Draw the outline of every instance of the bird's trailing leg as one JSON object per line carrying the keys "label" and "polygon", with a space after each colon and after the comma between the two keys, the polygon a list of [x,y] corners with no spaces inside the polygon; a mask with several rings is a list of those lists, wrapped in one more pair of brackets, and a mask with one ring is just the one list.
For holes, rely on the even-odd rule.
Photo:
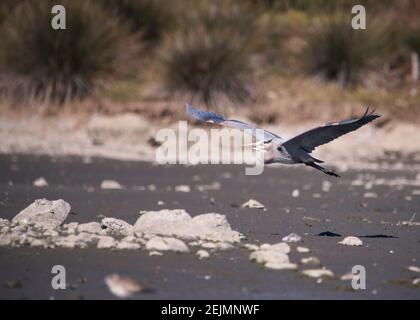
{"label": "bird's trailing leg", "polygon": [[336,177],[341,177],[333,171],[331,170],[329,170],[313,162],[305,162],[305,165],[310,166],[316,169],[321,171],[326,174],[329,175]]}

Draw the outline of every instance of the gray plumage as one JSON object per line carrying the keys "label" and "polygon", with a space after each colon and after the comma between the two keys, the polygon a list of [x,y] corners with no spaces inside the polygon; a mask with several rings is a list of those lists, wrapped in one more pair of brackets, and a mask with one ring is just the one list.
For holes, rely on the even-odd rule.
{"label": "gray plumage", "polygon": [[[328,143],[345,134],[355,130],[379,117],[374,111],[370,112],[368,107],[362,117],[358,118],[330,123],[310,130],[296,136],[286,141],[278,135],[274,133],[240,121],[224,119],[223,117],[212,112],[204,111],[194,108],[191,104],[186,104],[186,109],[189,114],[195,118],[205,122],[214,123],[232,128],[243,130],[256,136],[258,142],[263,143],[265,151],[264,160],[265,164],[275,163],[292,164],[305,164],[332,176],[339,177],[336,173],[319,165],[322,161],[311,156],[311,152],[319,146]],[[260,136],[258,132],[264,133]]]}

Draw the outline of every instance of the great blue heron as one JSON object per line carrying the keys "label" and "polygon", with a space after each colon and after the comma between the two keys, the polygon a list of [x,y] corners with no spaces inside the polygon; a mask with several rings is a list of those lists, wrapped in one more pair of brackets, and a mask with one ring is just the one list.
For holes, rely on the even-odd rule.
{"label": "great blue heron", "polygon": [[[192,105],[187,103],[186,108],[188,113],[195,118],[202,121],[221,125],[242,130],[252,133],[257,139],[256,144],[264,144],[264,164],[276,163],[289,164],[304,164],[321,171],[326,174],[337,177],[341,177],[334,172],[319,165],[324,161],[314,158],[310,153],[317,147],[327,143],[347,133],[355,130],[379,117],[374,111],[370,112],[368,107],[362,117],[354,119],[329,123],[325,125],[310,130],[296,136],[286,141],[278,135],[269,131],[257,127],[237,120],[228,120],[215,113],[196,109]],[[257,129],[261,130],[262,134],[260,138],[257,133]]]}

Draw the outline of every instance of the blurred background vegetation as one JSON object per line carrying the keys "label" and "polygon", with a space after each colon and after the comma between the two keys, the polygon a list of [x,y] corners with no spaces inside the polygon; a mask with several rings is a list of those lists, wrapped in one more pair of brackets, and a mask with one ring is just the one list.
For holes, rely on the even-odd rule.
{"label": "blurred background vegetation", "polygon": [[[56,31],[51,28],[51,8],[58,1],[42,0],[0,0],[0,93],[3,107],[26,108],[42,105],[55,112],[81,102],[89,109],[107,112],[136,111],[152,118],[172,118],[182,113],[179,101],[192,101],[215,109],[240,108],[254,121],[260,123],[272,123],[296,113],[296,118],[339,115],[347,105],[347,112],[359,112],[362,105],[370,105],[403,120],[414,121],[420,113],[418,57],[420,53],[420,2],[415,0],[367,0],[354,2],[349,0],[206,0],[67,0],[59,1],[67,10],[67,29]],[[352,30],[351,25],[351,7],[356,4],[364,4],[367,14],[367,30]]]}

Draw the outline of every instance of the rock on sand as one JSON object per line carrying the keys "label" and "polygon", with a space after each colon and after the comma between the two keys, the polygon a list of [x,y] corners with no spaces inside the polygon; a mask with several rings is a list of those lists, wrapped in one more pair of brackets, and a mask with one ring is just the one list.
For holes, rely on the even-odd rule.
{"label": "rock on sand", "polygon": [[155,235],[179,238],[185,240],[204,240],[216,242],[223,242],[236,243],[240,241],[243,236],[239,232],[232,230],[224,215],[216,213],[209,213],[196,216],[193,219],[185,210],[179,209],[172,210],[164,209],[165,210],[143,212],[139,219],[134,224],[134,232],[147,235]]}
{"label": "rock on sand", "polygon": [[363,244],[362,240],[357,237],[351,236],[345,237],[342,241],[338,242],[340,244],[350,246],[362,246]]}
{"label": "rock on sand", "polygon": [[152,237],[146,244],[146,249],[150,251],[164,251],[185,252],[189,252],[189,250],[186,244],[181,240],[175,238],[161,237]]}
{"label": "rock on sand", "polygon": [[116,274],[112,274],[105,277],[105,282],[109,289],[111,293],[120,298],[128,298],[132,296],[132,295],[141,291],[142,287],[136,280]]}
{"label": "rock on sand", "polygon": [[282,241],[289,243],[293,243],[300,242],[302,239],[302,237],[295,233],[292,233],[282,238]]}
{"label": "rock on sand", "polygon": [[123,220],[114,218],[103,218],[101,222],[101,226],[106,232],[108,234],[120,236],[130,236],[134,234],[134,230],[132,225]]}
{"label": "rock on sand", "polygon": [[14,223],[33,224],[41,227],[48,228],[56,228],[64,222],[71,210],[70,204],[61,199],[52,201],[44,199],[38,199],[29,206],[20,212],[13,218],[12,222]]}
{"label": "rock on sand", "polygon": [[332,271],[327,269],[308,269],[308,270],[301,271],[303,275],[314,278],[329,277],[334,277],[334,275]]}
{"label": "rock on sand", "polygon": [[261,245],[259,250],[252,252],[249,257],[250,260],[264,265],[266,268],[278,270],[292,270],[297,269],[297,264],[290,263],[288,253],[290,252],[290,248],[288,244],[284,243],[278,243],[273,245],[267,244]]}
{"label": "rock on sand", "polygon": [[256,200],[252,199],[251,199],[240,206],[243,208],[248,208],[261,209],[265,209],[265,206]]}
{"label": "rock on sand", "polygon": [[116,181],[112,180],[103,180],[100,186],[101,189],[122,189],[122,187],[120,183]]}

